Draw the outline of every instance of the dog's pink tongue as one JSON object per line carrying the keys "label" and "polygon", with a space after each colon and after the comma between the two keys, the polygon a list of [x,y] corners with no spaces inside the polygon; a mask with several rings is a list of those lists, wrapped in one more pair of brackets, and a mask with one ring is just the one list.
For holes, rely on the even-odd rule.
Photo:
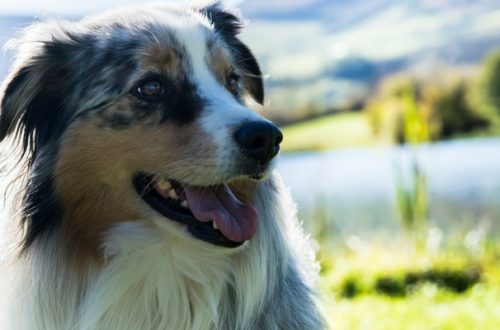
{"label": "dog's pink tongue", "polygon": [[233,241],[240,242],[250,239],[255,233],[257,229],[258,214],[254,206],[242,204],[227,186],[224,184],[217,186],[215,190],[200,187],[185,187],[186,200],[191,211],[198,220],[203,222],[214,221],[224,236]]}

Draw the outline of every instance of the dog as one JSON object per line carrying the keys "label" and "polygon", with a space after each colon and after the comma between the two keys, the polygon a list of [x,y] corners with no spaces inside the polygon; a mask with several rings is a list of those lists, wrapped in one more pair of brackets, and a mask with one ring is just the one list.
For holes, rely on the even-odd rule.
{"label": "dog", "polygon": [[7,45],[14,50],[13,66],[1,87],[0,139],[19,152],[13,185],[20,188],[19,206],[13,214],[22,228],[10,236],[16,245],[4,254],[2,327],[12,329],[320,329],[325,327],[314,288],[318,272],[313,251],[296,218],[294,202],[273,166],[283,135],[276,126],[248,108],[245,102],[264,103],[262,72],[252,52],[238,37],[244,23],[238,14],[218,2],[194,7],[158,3],[128,7],[72,21],[59,20],[34,23]]}

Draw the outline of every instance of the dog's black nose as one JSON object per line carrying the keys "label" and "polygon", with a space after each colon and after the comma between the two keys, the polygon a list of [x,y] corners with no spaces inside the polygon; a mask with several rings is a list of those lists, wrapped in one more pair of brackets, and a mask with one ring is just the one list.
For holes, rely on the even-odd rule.
{"label": "dog's black nose", "polygon": [[238,128],[234,134],[234,138],[244,153],[250,158],[261,161],[263,164],[269,161],[279,152],[279,146],[283,139],[283,136],[280,130],[274,125],[268,122],[262,121],[252,121],[244,124]]}

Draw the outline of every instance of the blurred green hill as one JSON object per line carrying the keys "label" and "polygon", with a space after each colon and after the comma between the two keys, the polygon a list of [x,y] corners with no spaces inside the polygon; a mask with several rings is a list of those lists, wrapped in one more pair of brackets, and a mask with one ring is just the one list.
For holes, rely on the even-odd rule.
{"label": "blurred green hill", "polygon": [[424,1],[412,0],[401,1],[391,0],[360,1],[318,0],[273,1],[253,0],[243,2],[240,6],[244,16],[249,18],[249,28],[243,31],[243,39],[248,42],[263,64],[263,71],[270,76],[267,81],[269,103],[264,110],[270,117],[279,118],[285,116],[292,120],[334,109],[348,108],[364,99],[373,92],[376,81],[388,75],[401,71],[417,72],[421,75],[433,75],[443,69],[468,72],[491,50],[500,46],[500,2],[492,0],[473,1],[459,0]]}

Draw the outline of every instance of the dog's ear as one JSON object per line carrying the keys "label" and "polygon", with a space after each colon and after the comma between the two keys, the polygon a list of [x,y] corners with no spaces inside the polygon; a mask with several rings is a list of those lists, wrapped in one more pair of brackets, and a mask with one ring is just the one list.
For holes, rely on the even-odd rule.
{"label": "dog's ear", "polygon": [[63,105],[65,78],[68,72],[68,53],[75,46],[60,24],[38,23],[27,28],[18,39],[10,41],[8,45],[14,52],[14,66],[0,87],[0,141],[12,134],[21,139],[23,154],[30,151],[34,157],[38,148],[62,132],[67,118],[63,113],[64,109]]}
{"label": "dog's ear", "polygon": [[248,47],[237,38],[238,35],[243,26],[243,22],[236,14],[224,9],[220,3],[217,2],[200,9],[200,12],[206,16],[213,25],[215,30],[224,40],[228,45],[239,67],[243,70],[244,74],[243,80],[245,88],[248,92],[258,103],[263,104],[264,98],[263,80],[261,71],[257,61]]}

